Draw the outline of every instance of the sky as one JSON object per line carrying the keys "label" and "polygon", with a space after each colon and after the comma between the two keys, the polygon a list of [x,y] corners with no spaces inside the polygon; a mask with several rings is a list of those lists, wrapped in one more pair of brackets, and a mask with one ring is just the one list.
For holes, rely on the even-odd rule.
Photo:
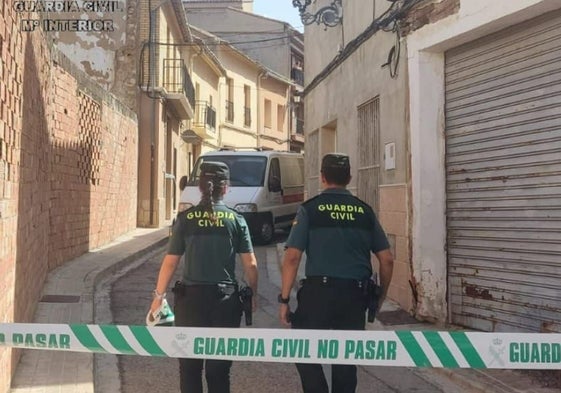
{"label": "sky", "polygon": [[290,23],[293,27],[302,32],[303,32],[303,25],[300,19],[297,9],[292,6],[292,0],[254,0],[253,12],[268,17],[284,21]]}

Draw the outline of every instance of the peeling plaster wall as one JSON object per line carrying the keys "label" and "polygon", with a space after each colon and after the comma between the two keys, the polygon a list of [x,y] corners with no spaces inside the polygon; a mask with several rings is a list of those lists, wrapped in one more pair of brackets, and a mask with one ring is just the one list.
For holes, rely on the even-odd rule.
{"label": "peeling plaster wall", "polygon": [[[504,0],[492,2],[485,0],[461,0],[459,12],[438,21],[419,28],[407,36],[407,55],[409,73],[411,170],[413,219],[412,224],[412,251],[413,273],[417,284],[418,300],[417,314],[421,317],[445,322],[448,316],[446,293],[447,289],[446,226],[446,188],[444,158],[444,54],[447,50],[558,8],[561,4],[556,0],[522,0],[514,1]],[[458,0],[444,0],[442,2],[454,2]]]}
{"label": "peeling plaster wall", "polygon": [[56,32],[52,34],[57,48],[82,69],[90,78],[121,99],[130,108],[136,111],[137,101],[137,67],[142,43],[139,34],[140,9],[141,5],[139,0],[117,0],[119,7],[115,12],[82,13],[51,13],[45,17],[52,19],[99,19],[112,21],[113,31],[91,32]]}

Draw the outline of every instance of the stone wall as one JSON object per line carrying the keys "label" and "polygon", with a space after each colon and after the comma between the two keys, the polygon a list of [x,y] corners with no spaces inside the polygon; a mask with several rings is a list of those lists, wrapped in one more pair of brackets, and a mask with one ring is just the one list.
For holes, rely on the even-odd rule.
{"label": "stone wall", "polygon": [[[0,294],[0,322],[27,322],[32,320],[48,271],[135,228],[136,220],[138,142],[136,116],[82,73],[54,48],[48,45],[49,39],[40,31],[22,34],[18,15],[5,2],[0,5]],[[0,392],[7,392],[19,356],[19,352],[0,347]]]}

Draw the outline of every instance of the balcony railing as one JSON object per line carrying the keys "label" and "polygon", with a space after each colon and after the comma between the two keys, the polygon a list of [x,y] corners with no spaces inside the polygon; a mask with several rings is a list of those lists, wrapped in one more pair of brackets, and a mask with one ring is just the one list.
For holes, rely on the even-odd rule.
{"label": "balcony railing", "polygon": [[216,111],[214,107],[208,105],[207,101],[196,101],[195,106],[195,117],[193,122],[193,126],[197,128],[204,128],[214,132],[216,127]]}
{"label": "balcony railing", "polygon": [[293,67],[291,71],[291,79],[298,84],[302,86],[304,86],[304,71],[303,73],[302,69],[296,68]]}
{"label": "balcony railing", "polygon": [[185,65],[183,59],[164,59],[163,64],[163,86],[168,93],[184,94],[193,109],[195,105],[195,90],[191,78]]}
{"label": "balcony railing", "polygon": [[296,121],[296,134],[303,135],[304,135],[304,120],[302,119],[297,118]]}
{"label": "balcony railing", "polygon": [[244,124],[246,127],[250,127],[251,125],[251,108],[249,107],[244,107]]}
{"label": "balcony railing", "polygon": [[232,123],[233,123],[234,119],[234,105],[232,101],[230,101],[226,100],[226,121]]}

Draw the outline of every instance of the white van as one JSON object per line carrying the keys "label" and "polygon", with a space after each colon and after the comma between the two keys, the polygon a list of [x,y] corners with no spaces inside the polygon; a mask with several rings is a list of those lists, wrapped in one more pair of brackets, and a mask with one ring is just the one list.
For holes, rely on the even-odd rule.
{"label": "white van", "polygon": [[241,213],[248,223],[252,237],[259,243],[266,244],[272,240],[276,228],[289,230],[293,219],[299,206],[304,201],[304,163],[302,154],[286,152],[253,150],[224,150],[208,152],[198,158],[186,186],[182,191],[178,210],[183,211],[199,203],[201,195],[198,186],[201,163],[207,161],[219,161],[227,164],[230,170],[230,185],[227,193],[224,198],[225,204]]}

